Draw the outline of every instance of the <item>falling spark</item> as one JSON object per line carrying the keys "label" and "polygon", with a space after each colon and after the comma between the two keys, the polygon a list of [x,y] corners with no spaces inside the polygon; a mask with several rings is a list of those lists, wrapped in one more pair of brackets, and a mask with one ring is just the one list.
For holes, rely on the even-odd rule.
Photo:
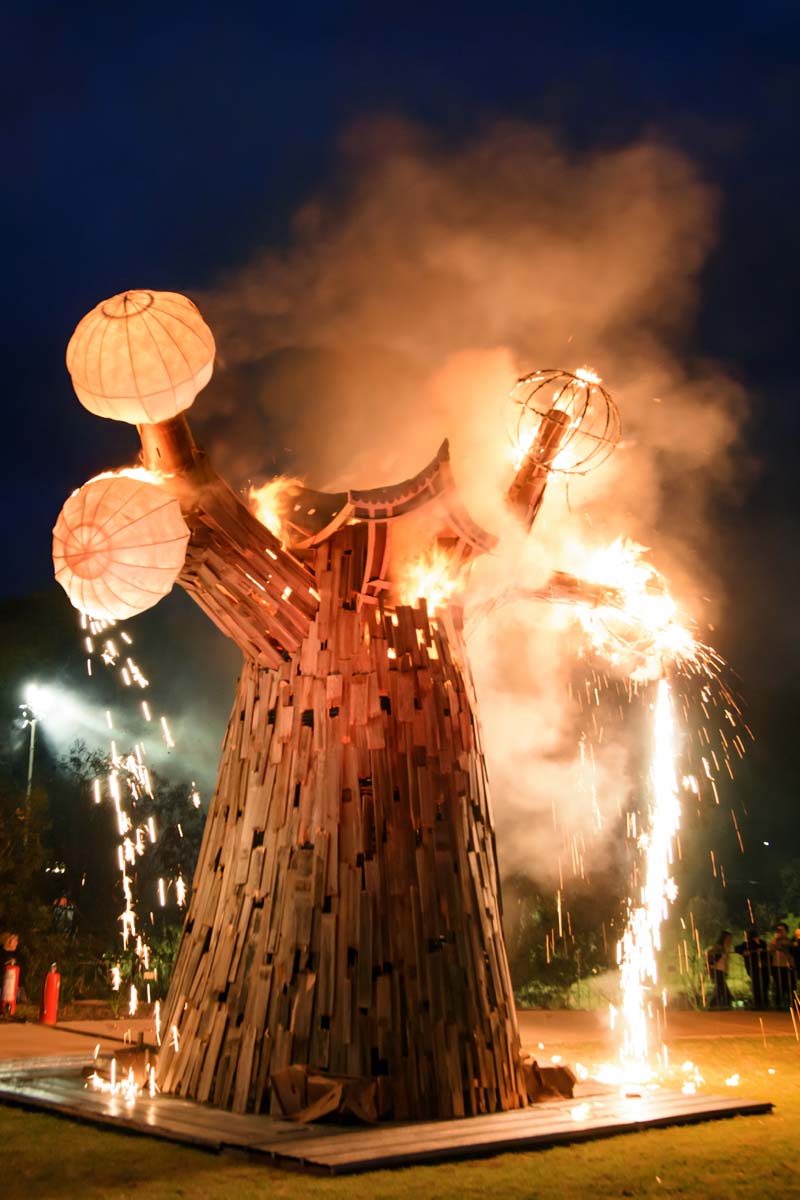
{"label": "falling spark", "polygon": [[651,768],[652,804],[650,831],[642,836],[642,848],[646,851],[645,878],[638,903],[634,903],[629,912],[627,926],[618,947],[621,975],[623,1025],[623,1056],[631,1062],[645,1064],[649,1057],[648,993],[658,982],[657,954],[661,946],[661,927],[666,914],[669,895],[674,893],[671,887],[672,844],[680,822],[680,806],[675,768],[675,728],[669,684],[662,678],[658,685],[654,712],[653,735],[654,749]]}

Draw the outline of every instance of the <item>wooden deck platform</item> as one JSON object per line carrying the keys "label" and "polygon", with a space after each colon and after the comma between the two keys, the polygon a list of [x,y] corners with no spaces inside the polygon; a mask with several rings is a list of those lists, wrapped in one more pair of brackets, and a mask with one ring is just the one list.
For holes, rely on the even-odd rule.
{"label": "wooden deck platform", "polygon": [[660,1126],[698,1122],[730,1116],[768,1113],[773,1105],[729,1096],[687,1095],[661,1090],[637,1099],[623,1097],[619,1091],[588,1084],[577,1085],[575,1099],[550,1102],[518,1111],[464,1119],[406,1123],[387,1123],[372,1127],[321,1124],[307,1126],[263,1115],[238,1115],[170,1096],[141,1097],[130,1107],[123,1100],[86,1087],[80,1071],[92,1062],[91,1056],[73,1055],[67,1057],[28,1059],[3,1063],[0,1072],[0,1102],[35,1108],[134,1133],[155,1136],[216,1151],[231,1147],[281,1163],[332,1173],[349,1173],[533,1149]]}

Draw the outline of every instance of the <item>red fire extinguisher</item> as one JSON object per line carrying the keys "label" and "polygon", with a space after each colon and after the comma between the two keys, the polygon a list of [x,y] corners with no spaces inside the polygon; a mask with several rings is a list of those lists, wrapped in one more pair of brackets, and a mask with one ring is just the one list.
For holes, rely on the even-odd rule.
{"label": "red fire extinguisher", "polygon": [[1,1005],[3,1016],[14,1016],[16,1011],[16,1005],[19,986],[20,970],[14,959],[9,959],[6,964],[2,981],[2,994]]}
{"label": "red fire extinguisher", "polygon": [[56,963],[53,963],[44,980],[39,1017],[39,1023],[47,1025],[55,1025],[57,1020],[58,1005],[61,979]]}

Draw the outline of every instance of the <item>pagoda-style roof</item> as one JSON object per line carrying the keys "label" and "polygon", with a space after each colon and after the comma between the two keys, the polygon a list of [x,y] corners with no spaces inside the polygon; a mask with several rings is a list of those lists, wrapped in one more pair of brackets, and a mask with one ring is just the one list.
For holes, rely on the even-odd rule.
{"label": "pagoda-style roof", "polygon": [[492,550],[498,540],[479,526],[469,515],[458,494],[450,466],[449,443],[445,438],[434,458],[416,475],[395,485],[366,489],[351,489],[345,492],[327,493],[301,486],[294,494],[292,509],[284,515],[284,528],[289,532],[289,543],[293,550],[310,548],[327,539],[337,529],[351,521],[392,522],[420,509],[438,499],[441,503],[448,528],[441,529],[441,535],[452,543],[460,543],[461,558]]}

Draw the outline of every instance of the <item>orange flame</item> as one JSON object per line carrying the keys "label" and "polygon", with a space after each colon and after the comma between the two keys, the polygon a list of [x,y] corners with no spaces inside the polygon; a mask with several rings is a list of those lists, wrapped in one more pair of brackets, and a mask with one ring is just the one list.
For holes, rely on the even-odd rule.
{"label": "orange flame", "polygon": [[283,527],[293,494],[298,488],[302,487],[302,481],[294,477],[278,476],[259,487],[252,486],[247,494],[258,520],[270,530],[279,540],[283,541]]}
{"label": "orange flame", "polygon": [[408,563],[398,587],[400,604],[416,605],[424,597],[430,615],[446,606],[459,586],[459,578],[455,570],[451,555],[444,551],[439,546],[435,546],[426,553]]}

